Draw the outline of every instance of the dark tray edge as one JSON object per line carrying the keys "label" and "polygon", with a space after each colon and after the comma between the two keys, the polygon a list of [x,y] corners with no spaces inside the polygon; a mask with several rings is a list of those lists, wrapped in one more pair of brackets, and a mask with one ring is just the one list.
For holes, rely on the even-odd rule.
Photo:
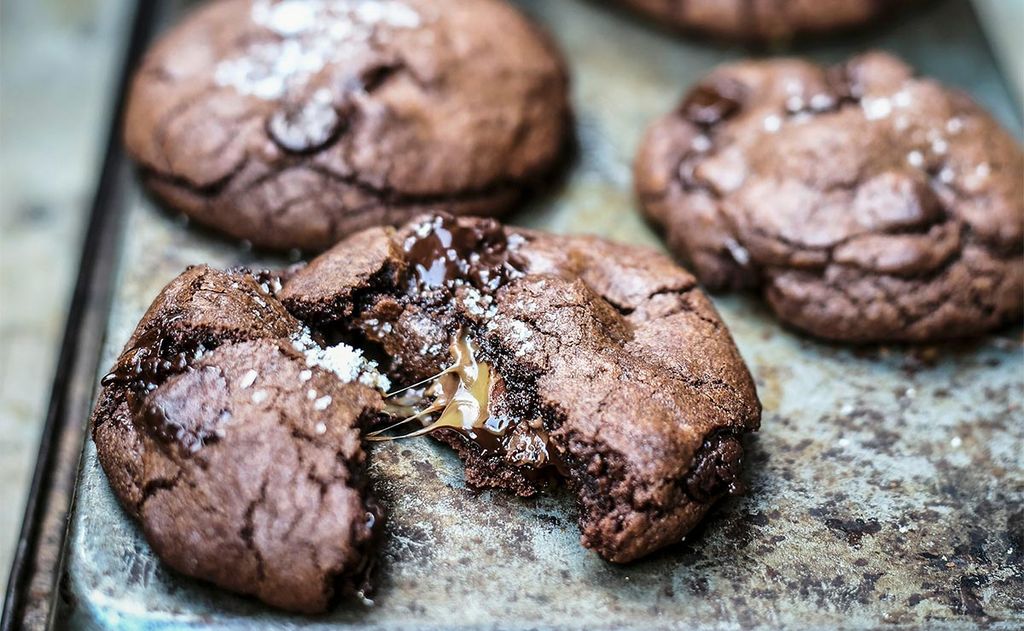
{"label": "dark tray edge", "polygon": [[[26,628],[26,615],[33,604],[50,611],[57,589],[68,515],[70,511],[81,449],[86,434],[88,409],[92,398],[93,383],[99,361],[107,315],[111,307],[117,258],[117,222],[125,208],[120,199],[124,189],[121,169],[126,162],[120,132],[126,94],[133,70],[143,53],[153,30],[158,3],[136,0],[130,19],[130,33],[120,61],[116,96],[108,128],[100,175],[93,199],[81,252],[78,272],[65,325],[35,466],[9,577],[0,628],[4,631]],[[40,547],[50,542],[61,552],[50,559],[41,558]],[[60,459],[66,447],[75,457]],[[38,589],[39,579],[45,580],[46,588]]]}

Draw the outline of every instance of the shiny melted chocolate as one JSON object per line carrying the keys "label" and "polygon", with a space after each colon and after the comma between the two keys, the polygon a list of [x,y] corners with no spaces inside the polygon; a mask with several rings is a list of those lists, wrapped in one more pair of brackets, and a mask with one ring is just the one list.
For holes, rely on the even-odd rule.
{"label": "shiny melted chocolate", "polygon": [[184,371],[192,360],[206,351],[202,344],[193,349],[181,350],[167,349],[167,339],[161,334],[161,327],[157,326],[150,329],[141,335],[131,349],[122,354],[111,371],[102,378],[101,385],[105,387],[120,385],[135,391],[147,392],[153,390],[167,375]]}
{"label": "shiny melted chocolate", "polygon": [[695,462],[686,479],[686,489],[691,498],[703,503],[710,503],[724,494],[737,495],[743,492],[743,483],[740,476],[742,467],[743,449],[738,438],[730,434],[720,433],[707,439],[695,457]]}
{"label": "shiny melted chocolate", "polygon": [[209,366],[195,372],[195,380],[186,386],[188,391],[172,396],[162,398],[157,394],[138,406],[135,416],[136,421],[149,435],[165,444],[178,445],[183,455],[193,455],[205,445],[219,440],[223,435],[222,427],[230,418],[229,406],[226,401],[210,394],[227,392],[223,374],[218,368]]}
{"label": "shiny melted chocolate", "polygon": [[[195,454],[202,446],[220,438],[218,427],[223,419],[221,411],[206,410],[205,416],[193,414],[186,409],[166,410],[160,404],[152,402],[149,395],[172,375],[183,373],[208,350],[203,344],[176,348],[163,334],[163,325],[154,327],[141,334],[133,346],[122,354],[112,370],[101,379],[102,387],[122,387],[125,399],[137,425],[162,444],[177,445],[183,455]],[[202,418],[210,419],[205,425],[197,420]],[[202,405],[201,396],[193,403]],[[186,422],[182,418],[193,419]]]}
{"label": "shiny melted chocolate", "polygon": [[706,81],[698,85],[690,91],[680,107],[682,115],[688,120],[697,125],[704,127],[712,126],[728,118],[740,110],[745,92],[745,87],[737,81],[729,79],[719,79],[712,81]]}
{"label": "shiny melted chocolate", "polygon": [[410,280],[415,285],[430,288],[450,287],[459,281],[468,283],[482,291],[494,291],[509,279],[521,273],[512,257],[508,239],[501,225],[493,220],[474,221],[471,225],[461,225],[455,218],[445,215],[438,215],[420,226],[405,242],[403,246],[412,273]]}

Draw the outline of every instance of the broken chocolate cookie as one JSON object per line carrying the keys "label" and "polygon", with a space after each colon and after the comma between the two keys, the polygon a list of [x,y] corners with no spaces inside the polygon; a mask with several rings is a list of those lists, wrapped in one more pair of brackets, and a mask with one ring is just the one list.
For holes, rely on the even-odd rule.
{"label": "broken chocolate cookie", "polygon": [[358,381],[381,385],[371,365],[349,346],[320,346],[274,296],[251,275],[193,267],[169,284],[149,309],[103,384],[92,419],[93,435],[101,463],[120,502],[138,522],[155,552],[175,570],[295,612],[322,612],[336,593],[363,591],[381,516],[366,487],[360,429],[375,418],[382,405],[379,393]]}
{"label": "broken chocolate cookie", "polygon": [[453,447],[465,462],[467,482],[476,487],[493,487],[531,496],[551,480],[564,480],[578,493],[583,543],[611,561],[627,562],[681,539],[720,497],[741,489],[742,435],[759,427],[760,409],[753,382],[724,324],[691,275],[656,252],[589,237],[553,235],[502,226],[493,220],[429,214],[398,228],[372,228],[349,237],[293,275],[278,294],[288,310],[319,334],[376,349],[393,383],[406,386],[389,397],[390,406],[405,418],[370,434],[371,438],[428,432]]}
{"label": "broken chocolate cookie", "polygon": [[455,213],[498,215],[516,205],[528,189],[547,178],[564,150],[570,125],[566,70],[552,42],[511,5],[497,0],[223,0],[204,4],[152,46],[136,75],[126,104],[125,143],[150,189],[169,205],[205,225],[263,247],[319,250],[364,227],[402,222],[424,209],[443,208]]}
{"label": "broken chocolate cookie", "polygon": [[635,165],[637,190],[647,216],[663,229],[670,248],[691,262],[700,280],[711,289],[759,289],[782,321],[822,338],[852,342],[917,342],[971,336],[1020,320],[1024,303],[1024,156],[1016,140],[967,95],[918,76],[900,60],[884,53],[869,53],[829,68],[798,60],[745,61],[720,67],[694,87],[676,110],[654,122],[641,146]]}

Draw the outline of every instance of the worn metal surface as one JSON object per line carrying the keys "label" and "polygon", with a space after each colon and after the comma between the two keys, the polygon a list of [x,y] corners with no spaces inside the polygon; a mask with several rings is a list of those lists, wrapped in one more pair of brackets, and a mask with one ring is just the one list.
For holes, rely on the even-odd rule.
{"label": "worn metal surface", "polygon": [[[313,625],[379,628],[679,628],[830,627],[1013,628],[1024,624],[1024,359],[1019,328],[968,344],[931,348],[844,348],[811,341],[782,329],[756,299],[746,297],[715,298],[756,378],[765,409],[762,433],[748,441],[748,495],[723,502],[698,531],[670,550],[629,566],[612,566],[578,545],[571,499],[558,494],[531,501],[465,489],[458,460],[430,440],[379,444],[373,451],[372,475],[390,516],[374,607],[344,601],[327,617],[296,619],[175,574],[164,568],[117,505],[89,442],[86,446],[69,540],[59,624],[83,628],[173,628],[199,624],[232,627]],[[522,3],[554,32],[572,63],[580,151],[562,186],[510,221],[566,232],[592,232],[631,242],[659,244],[634,209],[629,165],[644,124],[673,104],[683,89],[715,63],[741,55],[743,51],[672,38],[620,14],[577,0]],[[859,48],[879,45],[902,54],[925,72],[968,89],[1019,135],[1020,123],[968,5],[953,0],[937,3],[857,39],[799,51],[820,59],[836,60]],[[262,261],[258,255],[190,227],[157,209],[136,189],[128,213],[118,287],[102,364],[108,366],[156,291],[188,264],[204,262],[222,266]]]}

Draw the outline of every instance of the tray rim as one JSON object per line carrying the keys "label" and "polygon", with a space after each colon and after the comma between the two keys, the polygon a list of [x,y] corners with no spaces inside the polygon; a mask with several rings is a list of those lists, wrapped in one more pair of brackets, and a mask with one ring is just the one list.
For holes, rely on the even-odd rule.
{"label": "tray rim", "polygon": [[[78,271],[69,304],[31,482],[6,589],[0,631],[24,628],[26,609],[34,597],[31,589],[34,578],[46,572],[51,573],[52,583],[45,605],[48,619],[57,590],[64,551],[68,519],[72,509],[82,446],[87,435],[87,422],[77,423],[73,408],[90,405],[93,395],[90,388],[84,400],[73,391],[73,384],[85,378],[91,384],[100,359],[101,343],[105,335],[106,319],[112,304],[116,262],[119,256],[113,226],[125,209],[116,199],[124,184],[119,170],[126,156],[121,140],[121,129],[126,95],[134,70],[144,53],[156,24],[155,16],[159,3],[136,0],[127,12],[127,36],[114,68],[118,77],[108,121],[101,169],[98,176],[81,245]],[[38,567],[40,545],[43,539],[44,523],[52,508],[65,514],[59,520],[59,532],[50,533],[58,537],[60,553],[51,568]],[[77,446],[73,466],[57,469],[60,444],[65,433]],[[52,507],[60,488],[69,490],[66,505]],[[82,349],[85,340],[94,340],[93,349]]]}

